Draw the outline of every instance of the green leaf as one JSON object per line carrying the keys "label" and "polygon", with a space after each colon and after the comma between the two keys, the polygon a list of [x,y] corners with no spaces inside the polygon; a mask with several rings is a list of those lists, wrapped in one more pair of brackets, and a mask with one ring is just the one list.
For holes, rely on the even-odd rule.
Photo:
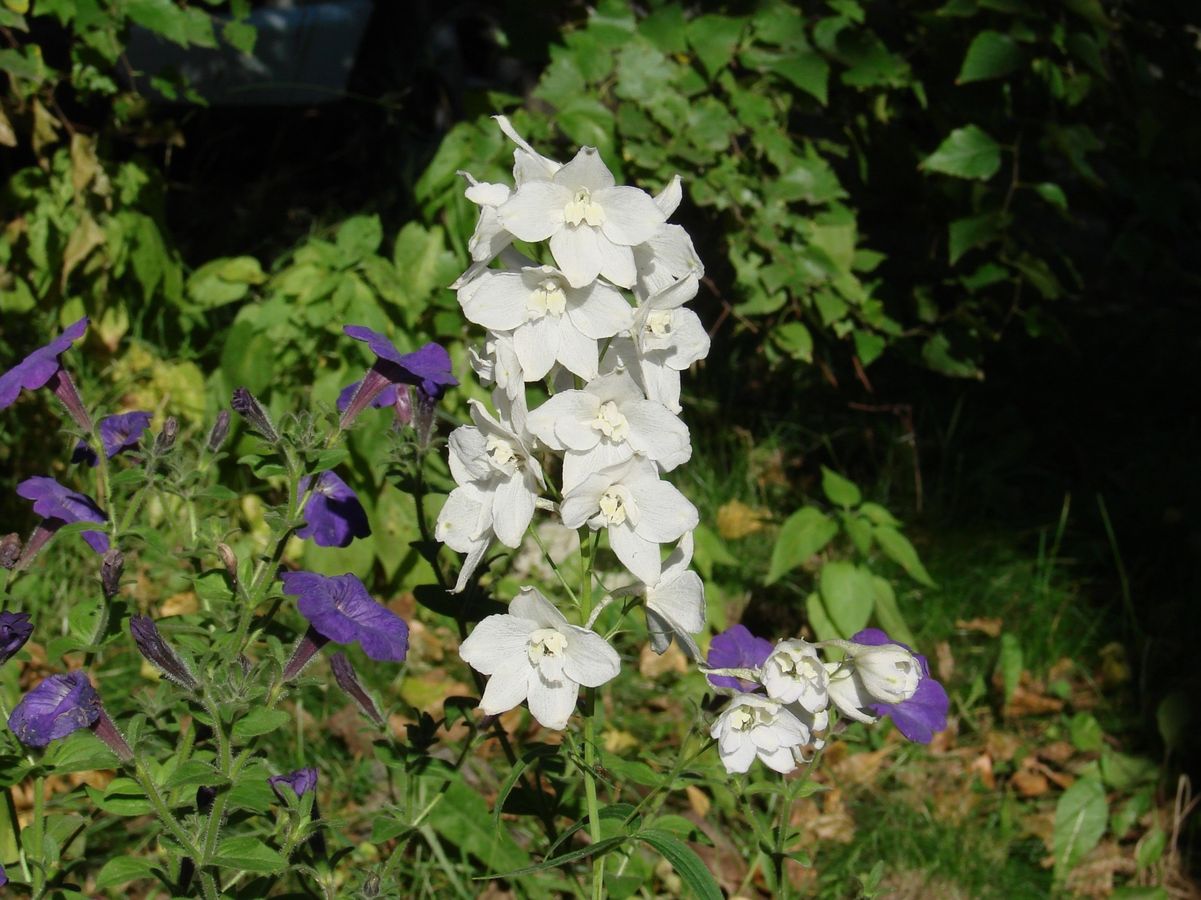
{"label": "green leaf", "polygon": [[764,583],[773,584],[784,574],[801,565],[826,546],[837,533],[839,527],[835,521],[815,507],[804,507],[791,515],[782,525],[773,548],[769,571]]}
{"label": "green leaf", "polygon": [[1167,833],[1159,827],[1153,827],[1138,843],[1136,847],[1135,859],[1137,867],[1141,871],[1159,862],[1162,857],[1167,844]]}
{"label": "green leaf", "polygon": [[170,789],[187,786],[216,786],[225,783],[228,779],[220,773],[210,764],[197,759],[189,759],[183,763],[168,777],[164,786]]}
{"label": "green leaf", "polygon": [[964,84],[976,81],[1002,77],[1011,73],[1022,65],[1023,57],[1020,49],[1010,36],[994,31],[986,30],[976,35],[969,47],[956,80],[956,84]]}
{"label": "green leaf", "polygon": [[1059,185],[1052,182],[1042,182],[1035,185],[1034,189],[1040,197],[1063,212],[1067,212],[1069,208],[1067,199],[1065,193]]}
{"label": "green leaf", "polygon": [[921,353],[923,362],[933,370],[951,377],[983,379],[983,374],[973,362],[956,358],[952,355],[950,341],[946,335],[940,332],[933,335],[923,345]]}
{"label": "green leaf", "polygon": [[948,225],[948,255],[950,264],[954,265],[965,253],[974,248],[985,245],[996,239],[1002,219],[996,212],[989,212],[984,214],[952,220]]}
{"label": "green leaf", "polygon": [[376,252],[382,241],[382,226],[378,215],[356,216],[345,221],[338,230],[336,238],[336,245],[342,257],[341,262],[346,267]]}
{"label": "green leaf", "polygon": [[810,51],[784,55],[768,63],[764,68],[788,81],[800,90],[812,96],[824,107],[827,103],[828,95],[829,65],[824,58],[815,52]]}
{"label": "green leaf", "polygon": [[1072,785],[1060,798],[1056,809],[1053,837],[1056,878],[1060,879],[1095,846],[1105,832],[1108,810],[1104,787],[1094,778],[1083,778]]}
{"label": "green leaf", "polygon": [[893,639],[914,647],[917,642],[900,611],[896,599],[895,593],[890,583],[882,577],[874,576],[873,583],[876,593],[875,615],[880,625]]}
{"label": "green leaf", "polygon": [[1189,734],[1189,727],[1193,718],[1191,698],[1184,691],[1176,691],[1163,698],[1157,708],[1156,716],[1159,733],[1169,751],[1178,751],[1182,749]]}
{"label": "green leaf", "polygon": [[1000,169],[1000,147],[992,137],[974,124],[953,131],[932,154],[922,161],[921,169],[967,179],[987,180]]}
{"label": "green leaf", "polygon": [[570,852],[551,858],[540,863],[501,873],[478,877],[474,880],[504,879],[508,880],[525,875],[557,867],[596,855],[608,853],[629,839],[627,835],[615,835]]}
{"label": "green leaf", "polygon": [[241,743],[253,737],[273,732],[292,720],[291,714],[283,710],[259,708],[253,710],[247,715],[235,723],[232,733],[233,741]]}
{"label": "green leaf", "polygon": [[138,879],[155,878],[154,865],[147,859],[122,855],[117,855],[108,861],[101,869],[96,878],[96,888],[102,890],[113,887],[117,887]]}
{"label": "green leaf", "polygon": [[92,771],[117,768],[118,762],[114,753],[88,729],[80,729],[64,740],[55,742],[47,753],[44,761],[58,774],[86,771]]}
{"label": "green leaf", "polygon": [[1082,752],[1091,752],[1098,751],[1104,746],[1104,738],[1102,729],[1096,718],[1092,714],[1084,712],[1078,712],[1069,723],[1070,738],[1073,745],[1078,750]]}
{"label": "green leaf", "polygon": [[861,491],[854,483],[825,466],[822,466],[822,486],[824,494],[829,501],[844,508],[848,508],[858,505],[862,499]]}
{"label": "green leaf", "polygon": [[834,624],[825,607],[823,600],[818,592],[811,592],[806,599],[806,612],[808,623],[818,640],[831,640],[845,637]]}
{"label": "green leaf", "polygon": [[1152,783],[1159,777],[1159,770],[1156,764],[1151,760],[1118,752],[1105,747],[1100,760],[1100,776],[1105,785],[1112,788],[1125,791],[1144,783]]}
{"label": "green leaf", "polygon": [[689,22],[686,31],[688,41],[703,65],[710,78],[715,77],[719,71],[727,65],[733,57],[741,34],[744,19],[720,15],[703,15]]}
{"label": "green leaf", "polygon": [[901,532],[890,526],[882,525],[874,527],[874,537],[886,556],[901,566],[910,576],[923,585],[934,586],[935,583],[921,562],[913,545]]}
{"label": "green leaf", "polygon": [[131,778],[119,777],[110,782],[104,791],[100,791],[90,786],[86,786],[87,793],[95,805],[108,812],[121,816],[137,816],[144,815],[152,811],[152,806],[146,798],[140,785]]}
{"label": "green leaf", "polygon": [[218,845],[215,863],[222,867],[267,874],[279,872],[287,867],[287,860],[278,852],[256,838],[248,836],[227,838]]}
{"label": "green leaf", "polygon": [[882,525],[896,527],[900,526],[901,522],[894,517],[886,508],[879,504],[870,501],[862,503],[857,511],[875,525]]}
{"label": "green leaf", "polygon": [[530,864],[529,855],[512,840],[507,829],[496,829],[485,801],[477,792],[457,779],[449,785],[441,802],[432,809],[427,820],[434,830],[451,842],[461,852],[476,857],[489,872],[522,870]]}
{"label": "green leaf", "polygon": [[861,630],[867,625],[875,606],[876,598],[876,588],[871,573],[849,562],[840,560],[827,563],[822,569],[819,580],[820,591],[824,606],[832,623],[842,637],[848,637]]}
{"label": "green leaf", "polygon": [[660,829],[648,828],[637,833],[634,838],[647,844],[667,860],[693,896],[702,900],[722,900],[723,894],[716,881],[703,862],[695,852],[671,833]]}
{"label": "green leaf", "polygon": [[814,342],[809,329],[802,323],[798,321],[784,323],[774,328],[771,333],[772,340],[780,349],[791,357],[811,364]]}
{"label": "green leaf", "polygon": [[1002,635],[1000,641],[1000,651],[997,668],[1001,674],[1004,693],[1004,699],[1007,703],[1012,697],[1019,683],[1023,665],[1023,653],[1020,643],[1015,635],[1007,632]]}

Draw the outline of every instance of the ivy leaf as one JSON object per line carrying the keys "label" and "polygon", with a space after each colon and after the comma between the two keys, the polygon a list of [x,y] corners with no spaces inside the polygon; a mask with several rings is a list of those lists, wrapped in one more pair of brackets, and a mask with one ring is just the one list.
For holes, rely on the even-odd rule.
{"label": "ivy leaf", "polygon": [[992,137],[974,124],[953,131],[932,154],[923,160],[920,167],[925,170],[967,179],[986,180],[994,175],[1000,167],[1000,147]]}
{"label": "ivy leaf", "polygon": [[986,30],[976,35],[969,47],[956,80],[956,84],[961,84],[1002,77],[1014,71],[1021,66],[1023,59],[1022,53],[1012,38],[996,31]]}

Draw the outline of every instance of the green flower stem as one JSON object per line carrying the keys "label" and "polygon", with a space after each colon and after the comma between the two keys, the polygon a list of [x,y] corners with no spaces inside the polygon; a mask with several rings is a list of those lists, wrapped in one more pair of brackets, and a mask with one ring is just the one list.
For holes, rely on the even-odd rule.
{"label": "green flower stem", "polygon": [[199,855],[192,837],[183,827],[167,805],[149,773],[141,760],[137,758],[134,765],[134,778],[142,789],[155,811],[160,820],[175,839],[179,841],[187,853],[195,859]]}
{"label": "green flower stem", "polygon": [[[593,843],[599,843],[602,838],[596,782],[593,774],[596,766],[596,712],[597,688],[587,688],[585,697],[583,747],[584,764],[583,771],[590,836]],[[580,530],[581,585],[579,599],[582,618],[587,621],[592,611],[592,574],[595,545],[586,529]],[[601,900],[604,895],[605,854],[598,854],[593,858],[592,891],[593,900]]]}
{"label": "green flower stem", "polygon": [[34,784],[33,809],[33,826],[34,864],[32,874],[32,892],[34,899],[43,896],[46,873],[44,850],[44,828],[45,824],[44,801],[45,777],[40,775],[35,778]]}
{"label": "green flower stem", "polygon": [[219,900],[220,896],[220,892],[215,877],[210,873],[206,871],[200,874],[200,878],[203,894],[206,900]]}

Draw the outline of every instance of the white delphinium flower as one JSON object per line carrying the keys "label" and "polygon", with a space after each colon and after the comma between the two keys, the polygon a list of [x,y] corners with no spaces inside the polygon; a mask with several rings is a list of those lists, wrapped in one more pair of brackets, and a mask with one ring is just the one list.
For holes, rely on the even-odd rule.
{"label": "white delphinium flower", "polygon": [[693,659],[700,659],[700,654],[691,636],[702,632],[706,622],[706,613],[703,583],[699,575],[689,569],[694,549],[693,534],[686,533],[663,564],[661,576],[655,584],[645,586],[646,618],[652,649],[660,655],[665,652],[674,637]]}
{"label": "white delphinium flower", "polygon": [[618,290],[598,280],[579,288],[572,287],[557,269],[547,266],[528,266],[516,271],[487,270],[460,288],[458,294],[465,316],[471,321],[493,331],[511,333],[515,352],[527,381],[541,380],[557,361],[583,379],[595,378],[598,371],[597,341],[610,338],[631,326],[635,313]]}
{"label": "white delphinium flower", "polygon": [[529,414],[527,422],[530,431],[549,448],[566,453],[563,464],[563,491],[568,492],[590,474],[629,459],[637,452],[656,462],[663,471],[669,471],[691,458],[691,447],[688,429],[680,419],[658,402],[646,399],[635,381],[626,372],[616,372],[595,378],[583,390],[567,390],[556,394]]}
{"label": "white delphinium flower", "polygon": [[810,743],[812,735],[808,727],[780,702],[754,694],[745,693],[735,696],[713,724],[710,735],[716,740],[721,761],[728,773],[746,773],[757,756],[770,768],[783,774],[793,771],[798,766],[795,751]]}
{"label": "white delphinium flower", "polygon": [[469,554],[454,590],[461,590],[481,559],[493,534],[506,546],[517,548],[532,518],[537,498],[545,483],[541,469],[532,456],[529,437],[524,425],[524,401],[515,404],[500,390],[492,396],[503,418],[495,418],[476,400],[469,400],[474,426],[460,426],[449,438],[451,472],[458,486],[451,493],[436,522],[435,537],[455,550]]}
{"label": "white delphinium flower", "polygon": [[894,705],[908,700],[914,695],[923,676],[921,664],[909,650],[895,643],[873,644],[864,644],[853,641],[831,640],[823,644],[841,648],[847,655],[841,666],[854,672],[858,691],[867,697],[870,703]]}
{"label": "white delphinium flower", "polygon": [[470,366],[484,385],[492,385],[505,393],[511,403],[515,405],[521,402],[525,395],[525,382],[521,365],[516,353],[511,335],[489,333],[481,350],[473,347],[467,350]]}
{"label": "white delphinium flower", "polygon": [[827,688],[828,676],[816,646],[802,639],[781,640],[764,662],[761,682],[771,698],[788,704],[797,703],[809,713],[815,713],[826,708],[828,703]]}
{"label": "white delphinium flower", "polygon": [[[633,247],[638,275],[634,290],[639,299],[643,300],[689,274],[695,274],[698,278],[704,274],[704,268],[695,250],[691,238],[682,226],[664,223],[645,243]],[[682,199],[681,179],[677,174],[654,199],[666,218],[671,217]]]}
{"label": "white delphinium flower", "polygon": [[530,181],[518,186],[513,196],[498,209],[499,223],[518,239],[531,242],[547,240],[554,259],[573,287],[583,287],[601,275],[613,283],[628,288],[633,287],[637,277],[633,247],[650,240],[665,219],[662,210],[647,193],[634,187],[615,185],[615,179],[595,148],[583,147],[573,159],[553,174],[549,181]]}
{"label": "white delphinium flower", "polygon": [[476,670],[490,677],[480,703],[480,709],[487,715],[498,715],[527,700],[531,714],[544,727],[560,730],[565,728],[574,709],[580,686],[597,687],[617,676],[620,666],[618,654],[601,636],[588,629],[573,625],[536,589],[526,586],[510,604],[508,613],[488,616],[478,624],[460,647],[460,656]]}
{"label": "white delphinium flower", "polygon": [[824,664],[828,674],[827,689],[829,701],[837,708],[840,713],[854,720],[866,723],[873,723],[878,718],[867,710],[876,701],[867,693],[857,672],[853,667],[839,662],[833,662]]}
{"label": "white delphinium flower", "polygon": [[568,527],[579,527],[585,523],[593,530],[607,528],[610,546],[621,562],[644,583],[655,584],[660,580],[662,566],[659,545],[678,540],[699,523],[697,509],[672,485],[661,480],[654,462],[636,456],[626,462],[590,475],[564,497],[560,507],[561,520]]}

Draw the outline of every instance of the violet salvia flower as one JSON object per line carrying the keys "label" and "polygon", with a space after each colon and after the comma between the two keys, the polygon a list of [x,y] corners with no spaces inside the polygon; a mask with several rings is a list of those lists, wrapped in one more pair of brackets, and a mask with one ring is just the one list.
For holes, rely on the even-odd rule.
{"label": "violet salvia flower", "polygon": [[[910,741],[928,744],[933,738],[934,734],[945,729],[949,704],[949,698],[943,686],[930,676],[928,661],[924,655],[913,653],[920,666],[921,678],[915,693],[908,699],[894,704],[875,703],[868,707],[876,716],[891,716],[899,731]],[[912,653],[912,649],[902,643],[893,641],[886,633],[879,629],[869,628],[856,633],[851,640],[857,643],[872,646],[896,644]]]}
{"label": "violet salvia flower", "polygon": [[[731,668],[758,669],[772,652],[773,646],[770,641],[753,635],[744,625],[737,624],[712,638],[706,660],[711,668]],[[708,675],[708,680],[716,687],[728,688],[742,692],[753,692],[759,689],[759,684],[732,676]]]}
{"label": "violet salvia flower", "polygon": [[287,796],[281,791],[281,785],[290,788],[295,797],[299,798],[310,792],[315,792],[318,776],[316,767],[306,767],[287,774],[271,776],[266,780],[281,802],[287,803]]}
{"label": "violet salvia flower", "polygon": [[101,708],[100,698],[85,674],[79,670],[62,674],[51,675],[26,694],[14,709],[8,720],[9,727],[22,743],[32,747],[46,747],[51,741],[65,737],[79,729],[92,726],[99,719]]}
{"label": "violet salvia flower", "polygon": [[337,684],[353,699],[363,712],[376,724],[383,727],[384,720],[376,705],[359,680],[349,660],[344,654],[338,652],[331,655],[330,664]]}
{"label": "violet salvia flower", "polygon": [[349,573],[338,576],[325,576],[309,572],[283,572],[284,592],[298,598],[298,608],[311,625],[299,643],[285,669],[283,677],[286,681],[298,674],[321,646],[328,641],[344,644],[358,642],[368,657],[377,661],[404,661],[408,647],[408,626],[400,617],[375,601],[358,578]]}
{"label": "violet salvia flower", "polygon": [[[44,476],[34,476],[20,483],[17,488],[18,495],[34,502],[34,511],[49,522],[48,528],[51,532],[64,524],[79,522],[95,522],[101,524],[107,523],[107,516],[89,496],[68,489],[52,478]],[[103,531],[82,531],[83,539],[98,553],[104,553],[109,547],[108,537]]]}
{"label": "violet salvia flower", "polygon": [[[364,538],[372,534],[366,513],[354,491],[334,471],[327,471],[318,475],[311,495],[302,512],[307,524],[295,533],[302,539],[310,539],[320,547],[346,547],[356,538]],[[312,481],[311,477],[305,476],[298,485],[298,495],[303,496]]]}
{"label": "violet salvia flower", "polygon": [[[152,417],[148,412],[134,411],[106,417],[100,420],[98,428],[106,457],[110,459],[119,453],[137,447],[144,432],[149,426]],[[75,447],[71,460],[74,463],[86,461],[89,466],[96,466],[99,460],[96,451],[82,440]]]}
{"label": "violet salvia flower", "polygon": [[278,443],[280,437],[263,405],[249,390],[243,387],[238,387],[233,393],[230,406],[243,417],[254,431],[271,443]]}
{"label": "violet salvia flower", "polygon": [[22,612],[0,612],[0,665],[16,654],[29,639],[33,631],[33,627],[29,614]]}
{"label": "violet salvia flower", "polygon": [[57,338],[26,356],[21,362],[0,376],[0,409],[7,408],[16,400],[22,389],[35,390],[48,384],[68,410],[78,425],[84,430],[90,432],[92,424],[69,374],[61,367],[59,356],[73,345],[85,333],[88,326],[88,318],[84,317],[66,328]]}
{"label": "violet salvia flower", "polygon": [[139,652],[167,678],[182,687],[190,691],[197,691],[199,684],[187,665],[179,655],[163,638],[154,621],[148,616],[132,616],[130,622],[130,630]]}

